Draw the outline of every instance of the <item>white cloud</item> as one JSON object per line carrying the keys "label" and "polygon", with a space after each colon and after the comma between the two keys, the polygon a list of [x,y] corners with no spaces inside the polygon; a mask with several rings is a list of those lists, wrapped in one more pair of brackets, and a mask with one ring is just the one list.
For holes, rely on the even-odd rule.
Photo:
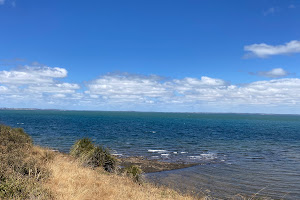
{"label": "white cloud", "polygon": [[250,52],[244,56],[247,57],[257,57],[264,58],[275,55],[280,55],[296,53],[300,53],[300,41],[294,40],[282,45],[276,45],[278,46],[268,45],[264,43],[248,45],[244,47],[244,50]]}
{"label": "white cloud", "polygon": [[2,93],[6,93],[8,90],[8,88],[4,86],[0,86],[0,95]]}
{"label": "white cloud", "polygon": [[54,82],[54,78],[63,78],[67,76],[67,70],[63,68],[53,67],[55,68],[47,67],[48,66],[40,67],[35,67],[25,66],[18,69],[13,70],[9,71],[0,71],[0,83],[6,83],[19,85],[20,84],[29,84],[46,83],[50,83]]}
{"label": "white cloud", "polygon": [[0,0],[0,5],[4,5],[5,1],[6,0]]}
{"label": "white cloud", "polygon": [[26,89],[25,90],[26,92],[35,93],[33,92],[54,93],[75,93],[75,90],[79,89],[81,87],[77,84],[63,83],[58,83],[56,84],[45,84],[31,85]]}
{"label": "white cloud", "polygon": [[271,78],[280,78],[285,77],[291,74],[287,71],[281,68],[275,68],[269,71],[260,71],[255,73],[251,73],[249,74],[255,75]]}
{"label": "white cloud", "polygon": [[79,85],[75,83],[68,83],[58,81],[67,76],[67,70],[63,68],[42,66],[24,66],[8,71],[0,71],[0,100],[4,100],[8,103],[26,105],[26,102],[30,107],[34,106],[35,107],[40,104],[44,104],[49,101],[47,100],[52,98],[59,99],[68,98],[72,99],[74,97],[72,95],[76,93],[76,90],[80,89]]}
{"label": "white cloud", "polygon": [[251,83],[244,87],[240,88],[244,94],[244,95],[249,97],[251,94],[252,103],[250,99],[249,103],[264,104],[269,105],[273,104],[275,105],[300,104],[300,79],[294,78],[284,78],[286,79],[281,79],[266,81],[260,81]]}
{"label": "white cloud", "polygon": [[111,75],[106,75],[99,78],[87,84],[88,89],[87,93],[91,95],[92,98],[96,98],[96,95],[100,95],[104,98],[117,99],[123,99],[123,101],[144,101],[150,98],[154,98],[166,96],[170,95],[170,90],[169,92],[164,84],[160,82],[161,77],[155,76],[144,76],[125,74],[115,74]]}
{"label": "white cloud", "polygon": [[64,94],[55,94],[51,96],[54,98],[65,98],[67,96]]}

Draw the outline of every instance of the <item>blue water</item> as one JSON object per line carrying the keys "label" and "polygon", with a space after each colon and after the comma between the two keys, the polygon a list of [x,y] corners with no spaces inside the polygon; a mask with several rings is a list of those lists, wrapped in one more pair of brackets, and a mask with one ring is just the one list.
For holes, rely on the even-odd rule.
{"label": "blue water", "polygon": [[300,116],[294,115],[227,114],[168,113],[113,112],[61,111],[14,111],[0,110],[0,122],[15,127],[21,127],[32,136],[36,144],[53,148],[63,152],[68,152],[72,144],[78,139],[85,137],[90,137],[96,143],[110,148],[114,154],[125,156],[139,155],[144,157],[172,162],[194,162],[200,164],[194,167],[157,173],[148,174],[147,178],[159,183],[169,185],[183,191],[192,191],[200,195],[202,194],[226,198],[236,194],[252,195],[261,190],[258,195],[280,199],[300,199]]}

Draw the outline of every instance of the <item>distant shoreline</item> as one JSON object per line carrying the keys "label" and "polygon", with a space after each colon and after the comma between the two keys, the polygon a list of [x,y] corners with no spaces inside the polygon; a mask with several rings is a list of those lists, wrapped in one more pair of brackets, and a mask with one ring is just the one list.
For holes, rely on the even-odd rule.
{"label": "distant shoreline", "polygon": [[85,112],[126,112],[145,113],[169,113],[194,114],[235,114],[240,115],[238,114],[245,115],[283,115],[300,116],[300,112],[299,114],[283,113],[257,113],[231,112],[189,112],[171,111],[134,111],[130,110],[126,111],[119,110],[121,111],[107,110],[109,111],[103,110],[82,110],[64,109],[49,109],[31,108],[0,108],[0,110],[9,110],[28,111],[66,111]]}

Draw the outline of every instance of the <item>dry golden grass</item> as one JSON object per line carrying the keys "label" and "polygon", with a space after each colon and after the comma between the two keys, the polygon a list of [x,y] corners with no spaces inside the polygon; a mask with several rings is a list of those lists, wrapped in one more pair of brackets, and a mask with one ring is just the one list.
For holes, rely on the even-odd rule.
{"label": "dry golden grass", "polygon": [[134,182],[130,178],[114,174],[109,174],[102,170],[95,170],[83,167],[75,160],[66,155],[56,154],[56,155],[52,162],[48,164],[51,171],[51,175],[45,186],[49,188],[55,199],[62,200],[103,200],[121,200],[128,199],[145,200],[143,199],[152,200],[157,200],[162,199],[166,200],[185,199],[185,200],[194,199],[194,197],[182,195],[173,190],[166,188],[159,188],[149,184],[140,185]]}

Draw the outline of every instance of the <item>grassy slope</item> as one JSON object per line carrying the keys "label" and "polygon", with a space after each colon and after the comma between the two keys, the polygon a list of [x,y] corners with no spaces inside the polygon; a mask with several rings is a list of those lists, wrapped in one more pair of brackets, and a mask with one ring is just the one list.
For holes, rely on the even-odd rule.
{"label": "grassy slope", "polygon": [[49,164],[52,174],[46,185],[57,199],[73,200],[94,199],[116,200],[123,199],[134,199],[139,200],[146,199],[153,200],[164,199],[168,200],[179,199],[194,199],[191,197],[182,195],[168,188],[160,188],[147,184],[140,185],[134,182],[130,178],[114,174],[110,174],[101,169],[94,170],[89,168],[82,167],[77,161],[67,156],[61,154],[57,154],[52,162]]}
{"label": "grassy slope", "polygon": [[182,195],[168,188],[159,188],[149,184],[144,184],[140,185],[128,177],[106,172],[104,169],[100,168],[93,169],[82,166],[79,161],[68,155],[57,153],[47,149],[34,146],[30,137],[20,129],[13,129],[7,126],[0,125],[0,199],[38,199],[89,200],[95,199],[100,200],[136,199],[140,200],[147,199],[151,200],[168,199],[194,199],[191,197]]}

